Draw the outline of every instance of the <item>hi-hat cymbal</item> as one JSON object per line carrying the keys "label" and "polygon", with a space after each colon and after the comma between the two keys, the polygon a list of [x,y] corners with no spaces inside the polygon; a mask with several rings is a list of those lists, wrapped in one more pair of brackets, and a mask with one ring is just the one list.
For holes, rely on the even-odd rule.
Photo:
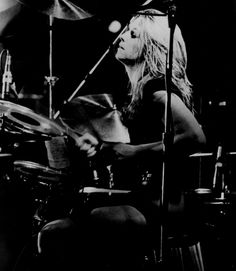
{"label": "hi-hat cymbal", "polygon": [[68,0],[33,0],[35,1],[29,0],[18,0],[20,3],[30,8],[32,8],[42,13],[59,19],[72,20],[79,20],[91,17],[93,16],[89,13]]}

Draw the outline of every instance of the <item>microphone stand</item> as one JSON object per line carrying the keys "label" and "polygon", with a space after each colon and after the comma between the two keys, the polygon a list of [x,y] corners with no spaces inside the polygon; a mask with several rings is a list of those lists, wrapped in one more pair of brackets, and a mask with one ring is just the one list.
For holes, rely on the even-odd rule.
{"label": "microphone stand", "polygon": [[[106,51],[103,54],[98,61],[93,67],[87,74],[76,89],[67,100],[64,101],[63,104],[64,105],[71,101],[82,87],[86,82],[89,76],[91,76],[96,69],[106,56],[109,52],[110,50],[116,43],[119,39],[122,34],[126,31],[127,27],[127,24],[112,43],[112,45],[108,47]],[[55,119],[59,116],[60,112],[60,110],[59,110],[54,114],[53,118]]]}
{"label": "microphone stand", "polygon": [[2,79],[2,93],[1,98],[4,99],[5,99],[5,95],[8,95],[9,93],[10,87],[10,83],[12,83],[12,75],[10,69],[11,57],[8,50],[6,50],[6,61],[5,65],[4,72]]}
{"label": "microphone stand", "polygon": [[168,196],[166,191],[170,173],[171,171],[169,167],[170,158],[172,149],[173,141],[172,117],[171,102],[171,91],[172,77],[173,55],[173,45],[174,33],[176,24],[175,19],[176,7],[171,0],[168,9],[168,22],[170,30],[169,48],[169,52],[166,61],[166,75],[165,79],[166,93],[165,118],[165,128],[162,139],[163,145],[163,154],[162,177],[161,187],[160,210],[161,216],[160,235],[160,239],[159,262],[163,268],[164,267],[165,261],[167,236],[166,231],[166,219],[168,211]]}
{"label": "microphone stand", "polygon": [[[15,94],[14,95],[17,100],[18,96],[18,95],[15,88],[15,84],[13,80],[13,76],[11,72],[11,60],[12,58],[10,54],[8,49],[4,49],[1,53],[0,57],[0,61],[1,63],[2,54],[5,50],[6,52],[6,58],[5,63],[4,72],[2,76],[2,88],[1,99],[8,99],[10,100],[14,98],[10,96],[12,95],[10,94]],[[12,93],[11,92],[12,90]]]}

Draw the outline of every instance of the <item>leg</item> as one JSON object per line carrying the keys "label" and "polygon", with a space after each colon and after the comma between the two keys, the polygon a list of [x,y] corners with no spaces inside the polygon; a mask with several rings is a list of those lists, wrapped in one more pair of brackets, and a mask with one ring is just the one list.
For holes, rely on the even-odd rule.
{"label": "leg", "polygon": [[77,243],[78,237],[78,233],[75,224],[68,218],[60,219],[47,223],[38,234],[37,245],[40,259],[40,263],[42,266],[42,270],[65,270],[71,267],[71,268],[75,266],[75,262],[78,244]]}
{"label": "leg", "polygon": [[96,255],[95,266],[102,265],[106,265],[113,270],[119,270],[129,268],[132,270],[137,270],[141,269],[143,264],[147,245],[146,242],[147,238],[146,233],[147,230],[145,217],[134,207],[126,205],[117,206],[101,207],[93,209],[90,216],[92,226],[96,225],[93,231],[93,255]]}

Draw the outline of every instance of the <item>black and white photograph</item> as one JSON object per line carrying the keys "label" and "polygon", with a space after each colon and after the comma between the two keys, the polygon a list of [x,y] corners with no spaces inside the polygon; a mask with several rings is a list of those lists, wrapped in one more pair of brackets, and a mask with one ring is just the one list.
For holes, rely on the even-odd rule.
{"label": "black and white photograph", "polygon": [[83,271],[94,270],[113,271],[124,270],[147,271],[211,271],[215,270],[236,271],[236,253],[234,246],[236,239],[236,100],[235,88],[236,68],[236,0],[229,0],[225,2],[209,0],[195,2],[186,0],[123,0],[117,1],[99,0],[0,0],[0,271]]}

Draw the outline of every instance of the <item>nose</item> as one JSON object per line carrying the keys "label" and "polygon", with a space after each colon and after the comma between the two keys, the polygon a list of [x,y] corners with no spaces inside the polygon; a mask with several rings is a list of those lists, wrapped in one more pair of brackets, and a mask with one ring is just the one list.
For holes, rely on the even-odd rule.
{"label": "nose", "polygon": [[120,36],[119,41],[122,42],[124,41],[124,34],[126,33],[124,33]]}
{"label": "nose", "polygon": [[129,31],[127,31],[123,33],[120,37],[120,41],[123,42],[127,41],[129,38]]}

